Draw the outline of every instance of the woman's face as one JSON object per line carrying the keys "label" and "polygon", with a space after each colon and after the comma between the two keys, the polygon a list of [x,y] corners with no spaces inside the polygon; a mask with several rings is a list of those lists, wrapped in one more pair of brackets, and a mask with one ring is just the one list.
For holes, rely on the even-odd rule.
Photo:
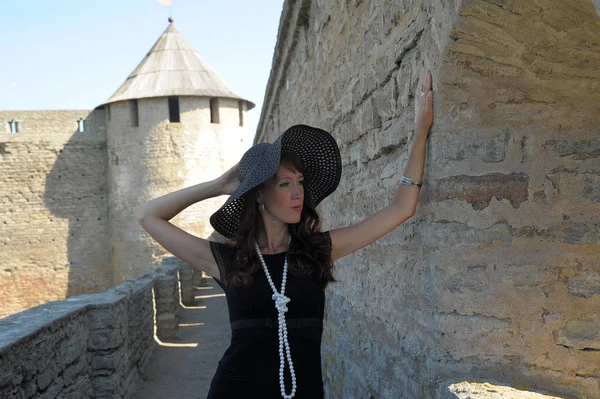
{"label": "woman's face", "polygon": [[268,180],[265,184],[259,195],[264,203],[266,216],[271,216],[287,224],[294,224],[300,221],[304,198],[304,178],[301,173],[285,165],[281,165],[274,177]]}

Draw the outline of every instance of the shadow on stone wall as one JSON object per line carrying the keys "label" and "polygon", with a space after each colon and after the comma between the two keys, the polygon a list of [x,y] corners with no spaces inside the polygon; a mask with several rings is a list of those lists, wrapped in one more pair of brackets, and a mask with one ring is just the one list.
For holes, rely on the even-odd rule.
{"label": "shadow on stone wall", "polygon": [[[57,279],[56,284],[66,284],[66,297],[104,291],[116,284],[112,262],[109,216],[108,185],[108,158],[104,125],[104,112],[96,110],[85,120],[86,130],[82,132],[74,130],[69,139],[62,148],[57,148],[57,157],[46,180],[44,196],[45,206],[58,218],[67,219],[68,229],[66,236],[58,232],[51,232],[57,236],[53,239],[56,244],[56,259],[66,259],[66,265],[60,265],[58,260],[55,266]],[[214,231],[207,239],[219,242],[226,242],[225,238]],[[201,273],[196,273],[197,284],[203,279]],[[66,255],[62,244],[66,238]]]}
{"label": "shadow on stone wall", "polygon": [[[68,229],[65,236],[64,229],[52,229],[42,234],[55,234],[52,240],[56,245],[55,254],[46,254],[55,257],[56,284],[66,284],[64,291],[66,297],[77,295],[104,291],[112,286],[112,273],[110,260],[109,229],[107,203],[107,154],[104,130],[104,111],[94,110],[86,119],[84,132],[74,131],[62,148],[56,148],[57,157],[45,182],[44,204],[56,218],[67,219]],[[66,256],[64,243],[66,238]]]}

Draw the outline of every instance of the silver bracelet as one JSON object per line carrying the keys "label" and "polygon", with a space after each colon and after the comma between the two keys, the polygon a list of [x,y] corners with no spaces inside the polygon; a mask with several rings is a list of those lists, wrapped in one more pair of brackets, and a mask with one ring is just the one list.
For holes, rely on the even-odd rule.
{"label": "silver bracelet", "polygon": [[419,182],[415,181],[412,179],[405,176],[402,176],[399,183],[415,187],[420,188],[422,187],[422,182]]}

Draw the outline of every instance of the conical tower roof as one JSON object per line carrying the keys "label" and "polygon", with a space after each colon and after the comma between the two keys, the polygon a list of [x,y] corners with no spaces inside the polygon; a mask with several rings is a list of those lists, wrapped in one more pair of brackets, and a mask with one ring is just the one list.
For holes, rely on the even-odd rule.
{"label": "conical tower roof", "polygon": [[102,105],[119,101],[152,97],[179,96],[198,96],[231,98],[246,101],[248,110],[253,108],[255,104],[237,95],[233,91],[202,58],[194,48],[171,23],[151,49],[146,56],[117,91]]}

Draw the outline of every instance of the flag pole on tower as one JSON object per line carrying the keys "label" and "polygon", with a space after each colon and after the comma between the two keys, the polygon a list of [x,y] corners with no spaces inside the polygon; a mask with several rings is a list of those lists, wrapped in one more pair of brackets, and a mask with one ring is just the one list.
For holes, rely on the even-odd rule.
{"label": "flag pole on tower", "polygon": [[171,23],[173,22],[172,13],[172,4],[171,0],[155,0],[158,2],[166,6],[169,6],[169,22]]}

